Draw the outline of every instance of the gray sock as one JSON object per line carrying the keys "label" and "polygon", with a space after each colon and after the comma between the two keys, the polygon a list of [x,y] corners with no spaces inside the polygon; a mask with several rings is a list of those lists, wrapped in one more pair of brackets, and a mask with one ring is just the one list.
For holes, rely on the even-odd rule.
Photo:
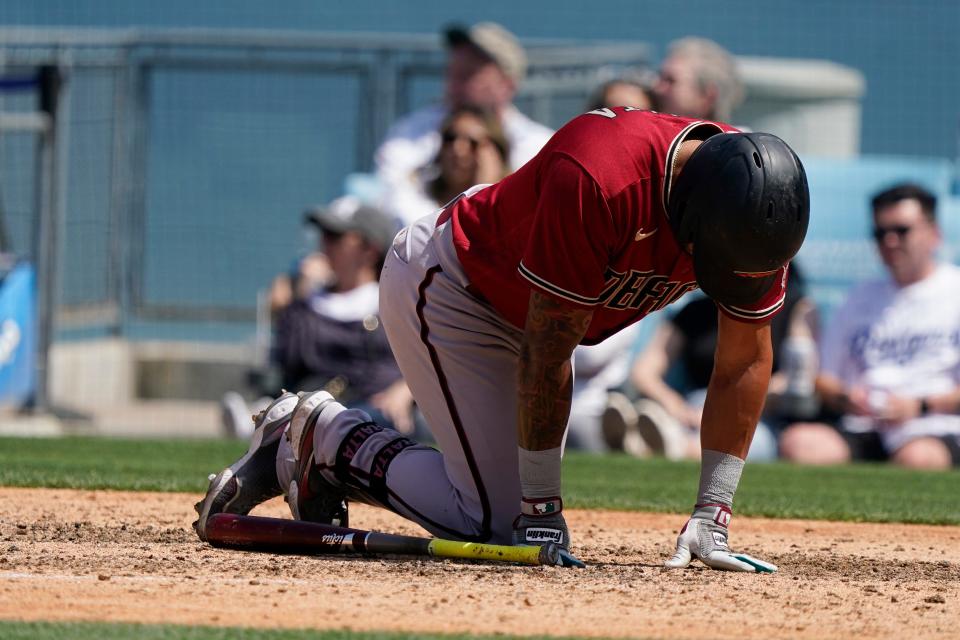
{"label": "gray sock", "polygon": [[697,504],[722,504],[730,507],[741,476],[745,461],[733,455],[712,450],[702,450],[701,472]]}

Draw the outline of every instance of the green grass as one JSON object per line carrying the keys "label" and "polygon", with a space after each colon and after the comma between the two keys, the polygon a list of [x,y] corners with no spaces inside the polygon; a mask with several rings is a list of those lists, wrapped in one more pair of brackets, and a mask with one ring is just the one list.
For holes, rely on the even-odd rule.
{"label": "green grass", "polygon": [[[916,472],[887,465],[853,465],[823,468],[803,467],[779,463],[746,465],[735,505],[738,514],[775,517],[942,524],[960,524],[960,472]],[[132,440],[78,437],[57,439],[0,438],[0,486],[203,492],[207,475],[229,464],[242,453],[246,445],[231,440]],[[657,511],[682,513],[690,510],[698,484],[698,464],[690,462],[642,461],[622,455],[599,456],[571,452],[564,462],[565,500],[570,507]]]}
{"label": "green grass", "polygon": [[[62,640],[66,638],[73,640],[111,640],[133,638],[140,640],[222,640],[238,638],[249,640],[401,640],[412,639],[449,640],[477,640],[486,639],[509,640],[521,637],[501,635],[492,636],[366,632],[299,630],[267,630],[243,628],[228,628],[169,625],[155,625],[96,623],[6,622],[0,620],[0,636],[6,640]],[[523,640],[538,640],[549,636],[522,636]]]}
{"label": "green grass", "polygon": [[69,437],[53,439],[0,438],[0,484],[5,486],[200,492],[206,490],[208,473],[218,471],[241,455],[247,446],[237,441],[219,440],[149,440],[84,437]]}
{"label": "green grass", "polygon": [[[830,467],[807,467],[781,463],[747,464],[736,497],[735,510],[737,514],[769,517],[939,524],[960,524],[960,471],[938,472],[916,471],[881,464],[858,464]],[[697,490],[699,475],[697,462],[641,461],[622,455],[602,456],[570,455],[564,474],[565,500],[569,506],[671,512],[688,510]]]}

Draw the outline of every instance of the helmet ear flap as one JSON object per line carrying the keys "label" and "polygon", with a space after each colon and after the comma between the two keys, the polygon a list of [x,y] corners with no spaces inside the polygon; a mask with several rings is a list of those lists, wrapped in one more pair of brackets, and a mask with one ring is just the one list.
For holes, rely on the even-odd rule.
{"label": "helmet ear flap", "polygon": [[681,248],[685,248],[687,244],[694,242],[699,224],[695,192],[691,190],[691,184],[688,176],[681,173],[674,184],[667,207],[667,211],[670,224],[675,240]]}

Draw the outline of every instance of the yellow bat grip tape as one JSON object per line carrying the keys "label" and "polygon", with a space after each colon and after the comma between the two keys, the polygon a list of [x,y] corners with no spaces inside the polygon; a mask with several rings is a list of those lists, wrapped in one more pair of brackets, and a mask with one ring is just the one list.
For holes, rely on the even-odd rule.
{"label": "yellow bat grip tape", "polygon": [[429,544],[428,549],[431,555],[435,557],[469,559],[492,561],[513,562],[535,565],[540,565],[541,546],[514,546],[455,541],[439,539],[433,539]]}

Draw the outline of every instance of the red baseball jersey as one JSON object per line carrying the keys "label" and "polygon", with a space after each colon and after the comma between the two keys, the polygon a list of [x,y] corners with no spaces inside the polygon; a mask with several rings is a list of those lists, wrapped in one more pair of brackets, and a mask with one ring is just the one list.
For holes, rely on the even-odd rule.
{"label": "red baseball jersey", "polygon": [[[697,288],[691,256],[679,247],[670,228],[665,209],[677,153],[683,141],[701,139],[722,131],[737,131],[728,125],[627,108],[599,109],[579,116],[560,129],[532,160],[502,181],[455,201],[441,217],[441,221],[452,217],[454,240],[459,258],[473,286],[513,325],[524,327],[531,287],[573,304],[594,308],[593,317],[582,344],[596,343]],[[747,308],[720,306],[723,312],[743,322],[768,321],[784,304],[786,267],[784,273],[760,302]]]}

